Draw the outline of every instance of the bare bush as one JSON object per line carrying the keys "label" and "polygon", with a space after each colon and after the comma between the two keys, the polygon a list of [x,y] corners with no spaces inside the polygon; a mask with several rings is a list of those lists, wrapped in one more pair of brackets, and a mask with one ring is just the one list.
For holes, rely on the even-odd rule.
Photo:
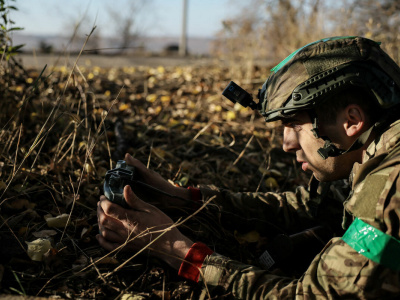
{"label": "bare bush", "polygon": [[[400,4],[394,1],[386,0],[375,1],[371,0],[343,0],[334,2],[317,0],[251,0],[240,6],[239,13],[223,22],[223,29],[218,33],[214,48],[214,54],[219,56],[228,58],[231,64],[231,72],[235,74],[235,78],[243,78],[250,79],[255,60],[261,60],[272,66],[300,47],[316,40],[331,36],[343,36],[359,35],[383,42],[383,47],[397,62],[400,60],[399,47]],[[238,65],[248,64],[247,72],[238,74]],[[238,7],[237,2],[232,2]]]}
{"label": "bare bush", "polygon": [[117,10],[112,7],[107,8],[111,20],[115,29],[115,33],[114,35],[119,41],[118,45],[119,53],[126,53],[128,49],[137,47],[138,45],[135,44],[138,38],[145,29],[146,24],[143,19],[143,13],[145,9],[151,5],[151,1],[145,1],[125,1],[124,10]]}
{"label": "bare bush", "polygon": [[352,4],[352,9],[354,18],[359,21],[360,27],[360,32],[366,37],[382,42],[382,46],[394,60],[398,63],[400,62],[400,34],[398,29],[400,25],[400,4],[398,1],[386,0],[373,1],[369,0],[359,1],[361,0],[355,0]]}

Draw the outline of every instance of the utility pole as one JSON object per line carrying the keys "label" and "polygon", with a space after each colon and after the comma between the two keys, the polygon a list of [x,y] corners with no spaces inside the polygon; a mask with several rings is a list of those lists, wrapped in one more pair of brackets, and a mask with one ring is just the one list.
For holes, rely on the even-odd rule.
{"label": "utility pole", "polygon": [[179,52],[180,56],[186,56],[187,54],[187,14],[188,4],[188,0],[182,0],[183,2],[183,9],[182,24],[181,39],[180,37]]}

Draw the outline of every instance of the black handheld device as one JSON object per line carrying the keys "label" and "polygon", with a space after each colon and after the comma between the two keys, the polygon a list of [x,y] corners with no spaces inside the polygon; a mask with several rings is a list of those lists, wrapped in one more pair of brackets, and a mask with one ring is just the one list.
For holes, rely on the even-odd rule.
{"label": "black handheld device", "polygon": [[115,169],[110,170],[106,172],[104,184],[104,194],[107,198],[110,201],[120,205],[125,208],[130,208],[124,198],[123,194],[123,190],[126,185],[132,186],[135,181],[135,168],[129,165],[123,160],[119,160],[116,165]]}

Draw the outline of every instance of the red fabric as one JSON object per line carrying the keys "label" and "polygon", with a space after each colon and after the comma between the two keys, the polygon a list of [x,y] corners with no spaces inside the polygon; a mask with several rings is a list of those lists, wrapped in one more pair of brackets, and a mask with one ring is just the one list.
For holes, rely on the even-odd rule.
{"label": "red fabric", "polygon": [[200,202],[202,198],[202,196],[201,192],[199,188],[191,187],[189,186],[188,188],[191,193],[191,197],[193,201],[198,202]]}
{"label": "red fabric", "polygon": [[199,277],[200,273],[200,269],[203,263],[206,256],[210,255],[214,252],[204,244],[200,242],[196,242],[198,243],[193,244],[186,255],[181,265],[179,270],[178,275],[193,281],[198,282]]}

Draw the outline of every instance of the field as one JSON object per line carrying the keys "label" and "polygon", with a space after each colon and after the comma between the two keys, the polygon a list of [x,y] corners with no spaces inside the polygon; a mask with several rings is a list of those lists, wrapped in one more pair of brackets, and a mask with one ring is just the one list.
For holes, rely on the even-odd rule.
{"label": "field", "polygon": [[[183,186],[214,185],[236,191],[272,191],[293,190],[297,184],[306,184],[306,179],[300,173],[293,156],[281,151],[281,127],[266,124],[257,113],[233,104],[220,95],[230,80],[235,80],[254,95],[269,73],[269,67],[254,65],[250,75],[238,67],[211,61],[196,63],[190,61],[186,63],[150,65],[100,66],[75,57],[67,63],[60,61],[56,67],[51,63],[46,68],[40,63],[34,68],[12,63],[3,66],[0,82],[2,96],[0,116],[0,205],[1,210],[0,233],[1,246],[0,265],[1,294],[17,294],[48,297],[55,295],[65,298],[95,298],[150,299],[184,299],[195,298],[198,287],[177,277],[176,272],[148,255],[122,252],[110,255],[98,245],[95,236],[98,232],[96,206],[102,191],[104,176],[127,151],[174,184]],[[211,244],[219,253],[254,264],[254,255],[251,251],[259,241],[220,222],[217,210],[206,207],[203,211],[189,219],[180,229],[191,238]],[[194,210],[170,207],[167,212],[176,219],[193,215]],[[44,254],[32,245],[34,241],[47,245]],[[117,58],[110,57],[108,63]]]}

